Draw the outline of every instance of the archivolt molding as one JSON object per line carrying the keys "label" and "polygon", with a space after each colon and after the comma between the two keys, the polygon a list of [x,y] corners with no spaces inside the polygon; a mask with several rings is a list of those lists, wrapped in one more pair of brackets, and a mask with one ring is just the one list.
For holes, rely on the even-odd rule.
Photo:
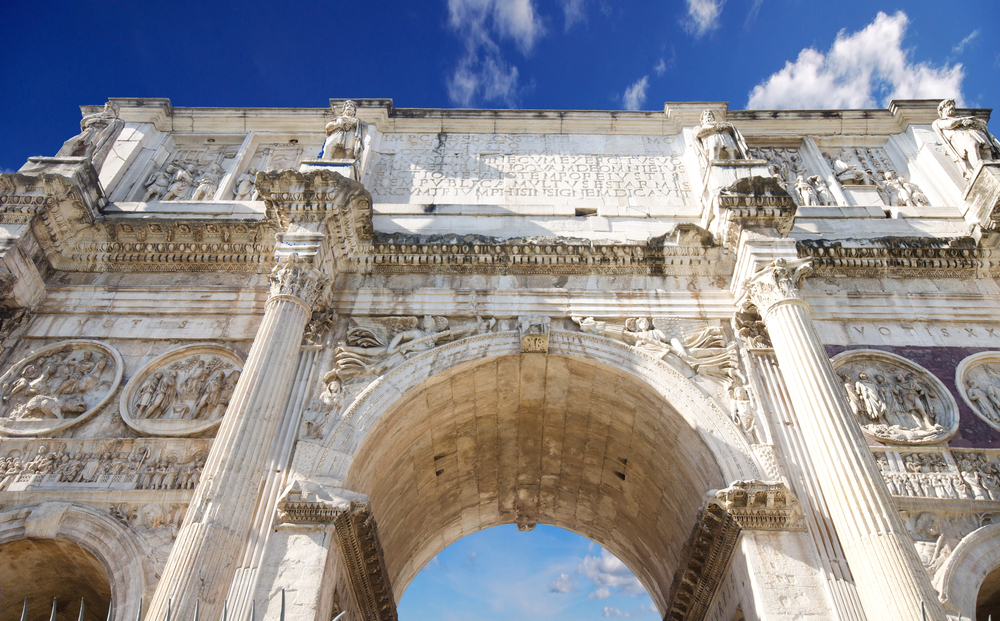
{"label": "archivolt molding", "polygon": [[114,621],[131,621],[138,616],[140,597],[148,601],[152,594],[153,568],[146,558],[139,538],[108,515],[86,506],[61,502],[47,502],[33,507],[24,507],[0,513],[0,544],[27,538],[56,538],[73,542],[90,551],[102,564],[110,581]]}
{"label": "archivolt molding", "polygon": [[[585,359],[620,370],[651,387],[695,428],[712,452],[726,480],[762,479],[764,470],[757,462],[744,435],[715,402],[697,385],[667,363],[612,339],[582,333],[551,330],[549,336],[549,354]],[[323,474],[344,479],[358,448],[392,405],[408,391],[434,376],[467,362],[521,353],[519,331],[504,332],[474,336],[439,346],[393,369],[369,385],[344,412],[342,421],[319,447],[312,448],[319,454],[296,456],[297,467],[307,474],[310,467]]]}
{"label": "archivolt molding", "polygon": [[940,594],[940,599],[946,611],[958,614],[950,617],[966,621],[975,620],[976,602],[980,588],[987,575],[1000,565],[1000,524],[991,524],[974,531],[960,541],[938,575],[935,586]]}

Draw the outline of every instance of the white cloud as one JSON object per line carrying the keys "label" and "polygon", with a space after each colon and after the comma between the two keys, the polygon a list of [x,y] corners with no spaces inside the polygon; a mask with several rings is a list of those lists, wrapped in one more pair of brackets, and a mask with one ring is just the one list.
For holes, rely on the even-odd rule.
{"label": "white cloud", "polygon": [[571,592],[575,590],[575,579],[567,573],[560,573],[560,575],[549,584],[549,588],[550,592],[567,593]]}
{"label": "white cloud", "polygon": [[[753,88],[747,105],[748,109],[765,109],[868,108],[887,105],[892,99],[936,98],[953,97],[961,102],[962,64],[937,68],[924,63],[912,63],[902,45],[908,23],[907,15],[901,11],[891,16],[880,12],[871,24],[853,34],[839,33],[831,49],[825,54],[811,48],[803,49],[795,62],[787,62],[785,67]],[[881,103],[875,98],[882,94]]]}
{"label": "white cloud", "polygon": [[606,618],[619,617],[623,617],[628,618],[632,616],[628,611],[623,611],[616,607],[606,606],[603,609],[603,617]]}
{"label": "white cloud", "polygon": [[648,76],[644,76],[626,89],[623,99],[625,109],[630,110],[640,110],[646,99],[646,93],[649,82]]}
{"label": "white cloud", "polygon": [[980,33],[978,29],[974,30],[960,42],[951,49],[954,54],[961,54],[968,45],[977,38]]}
{"label": "white cloud", "polygon": [[577,569],[580,573],[588,577],[597,588],[589,597],[600,599],[605,599],[611,595],[611,588],[617,588],[619,593],[634,596],[646,593],[639,580],[619,559],[602,548],[600,557],[587,555]]}
{"label": "white cloud", "polygon": [[665,60],[662,58],[660,58],[657,63],[654,67],[654,71],[656,72],[657,76],[662,76],[666,72],[667,68]]}
{"label": "white cloud", "polygon": [[687,0],[688,18],[685,25],[697,38],[718,27],[723,4],[726,0]]}
{"label": "white cloud", "polygon": [[578,23],[585,23],[587,20],[585,8],[586,0],[561,0],[562,7],[564,12],[565,20],[565,31],[569,31],[572,27]]}
{"label": "white cloud", "polygon": [[447,82],[449,97],[453,103],[471,107],[479,99],[501,102],[515,108],[519,73],[517,67],[505,60],[496,39],[507,38],[514,41],[522,53],[529,54],[535,43],[545,32],[542,21],[535,8],[533,0],[448,0],[449,22],[465,43],[465,52]]}

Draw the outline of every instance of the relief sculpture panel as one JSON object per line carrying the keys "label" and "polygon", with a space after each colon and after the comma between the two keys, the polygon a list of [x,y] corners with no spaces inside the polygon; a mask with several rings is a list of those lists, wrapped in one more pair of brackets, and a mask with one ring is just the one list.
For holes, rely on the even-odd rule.
{"label": "relief sculpture panel", "polygon": [[19,361],[0,378],[0,388],[2,407],[0,418],[0,433],[13,436],[26,436],[52,433],[79,423],[93,415],[110,399],[120,382],[123,370],[122,360],[118,352],[105,344],[93,341],[65,341],[44,348]]}
{"label": "relief sculpture panel", "polygon": [[982,352],[968,357],[961,361],[956,369],[956,384],[963,399],[977,416],[994,428],[1000,430],[1000,352]]}
{"label": "relief sculpture panel", "polygon": [[940,380],[924,368],[900,356],[876,350],[855,350],[842,353],[833,358],[834,367],[842,380],[852,408],[864,434],[878,441],[895,444],[927,444],[943,442],[954,435],[958,428],[958,409],[953,397]]}
{"label": "relief sculpture panel", "polygon": [[131,378],[122,393],[119,403],[122,419],[133,429],[147,435],[172,436],[189,436],[210,432],[218,426],[233,393],[244,363],[235,353],[223,347],[214,345],[192,345],[172,351],[148,363]]}

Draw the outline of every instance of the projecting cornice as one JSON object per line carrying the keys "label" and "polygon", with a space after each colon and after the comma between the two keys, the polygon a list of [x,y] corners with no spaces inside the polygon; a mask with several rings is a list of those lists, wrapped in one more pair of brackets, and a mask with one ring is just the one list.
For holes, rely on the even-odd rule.
{"label": "projecting cornice", "polygon": [[799,258],[810,260],[815,277],[892,278],[1000,278],[1000,254],[995,250],[977,247],[973,238],[940,238],[886,237],[866,240],[799,240],[796,245]]}

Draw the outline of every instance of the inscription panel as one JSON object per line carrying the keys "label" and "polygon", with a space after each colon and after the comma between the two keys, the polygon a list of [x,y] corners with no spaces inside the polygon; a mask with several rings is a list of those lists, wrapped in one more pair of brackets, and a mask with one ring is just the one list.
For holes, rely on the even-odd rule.
{"label": "inscription panel", "polygon": [[683,144],[679,137],[528,135],[492,134],[387,134],[383,138],[379,152],[374,156],[366,185],[378,203],[501,204],[517,198],[523,203],[542,204],[589,201],[627,205],[650,205],[684,207],[692,203],[691,190],[682,156]]}

